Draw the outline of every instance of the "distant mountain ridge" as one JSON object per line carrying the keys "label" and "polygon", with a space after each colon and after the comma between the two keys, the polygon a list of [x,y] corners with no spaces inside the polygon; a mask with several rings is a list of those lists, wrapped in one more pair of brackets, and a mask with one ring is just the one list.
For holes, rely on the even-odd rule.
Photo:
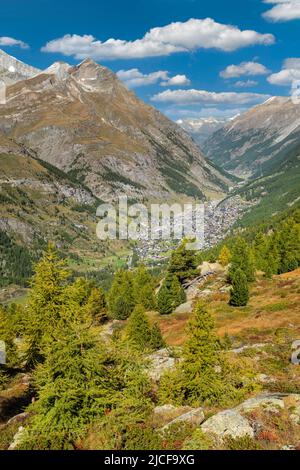
{"label": "distant mountain ridge", "polygon": [[220,119],[212,117],[207,118],[191,119],[180,119],[176,121],[186,132],[190,134],[197,144],[201,147],[204,142],[216,131],[220,129],[225,126],[229,119]]}
{"label": "distant mountain ridge", "polygon": [[290,97],[273,97],[264,103],[253,108],[239,116],[209,137],[203,144],[203,151],[209,158],[226,170],[243,177],[257,177],[267,173],[278,164],[284,161],[285,157],[300,142],[300,106]]}

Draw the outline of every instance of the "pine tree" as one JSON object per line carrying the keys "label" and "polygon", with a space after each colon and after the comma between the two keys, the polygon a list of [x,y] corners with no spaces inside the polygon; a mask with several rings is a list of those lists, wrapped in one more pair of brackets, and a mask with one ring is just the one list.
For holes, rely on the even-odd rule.
{"label": "pine tree", "polygon": [[21,444],[21,448],[30,449],[72,449],[77,439],[82,436],[87,425],[95,418],[103,416],[106,409],[110,408],[114,402],[114,396],[118,381],[117,375],[112,368],[106,352],[101,346],[91,331],[91,324],[80,311],[73,307],[77,304],[71,301],[70,305],[66,304],[62,306],[60,318],[53,329],[51,341],[46,340],[44,348],[45,363],[39,365],[35,373],[35,381],[38,392],[37,400],[32,407],[33,418]]}
{"label": "pine tree", "polygon": [[205,305],[200,301],[196,306],[188,326],[188,334],[189,336],[184,349],[182,368],[184,376],[184,381],[185,395],[187,402],[193,405],[199,404],[205,402],[213,402],[218,400],[222,392],[222,382],[220,376],[216,370],[222,366],[220,351],[220,344],[214,332],[214,322]]}
{"label": "pine tree", "polygon": [[219,263],[224,267],[228,266],[229,262],[230,264],[231,257],[231,253],[229,249],[226,245],[224,245],[221,250],[221,251],[219,255]]}
{"label": "pine tree", "polygon": [[96,324],[100,324],[106,321],[108,317],[107,310],[107,306],[105,294],[101,288],[93,287],[85,305],[85,308],[92,318]]}
{"label": "pine tree", "polygon": [[113,318],[121,320],[127,319],[133,311],[135,304],[132,275],[130,272],[121,270],[116,273],[110,290],[108,296],[108,302],[109,310]]}
{"label": "pine tree", "polygon": [[135,303],[143,305],[146,310],[151,310],[155,308],[154,286],[154,282],[153,278],[149,272],[144,265],[140,265],[134,274],[133,281],[133,288]]}
{"label": "pine tree", "polygon": [[127,324],[126,331],[128,339],[140,350],[143,351],[150,348],[151,336],[151,330],[150,323],[145,313],[145,308],[141,305],[137,305],[130,316]]}
{"label": "pine tree", "polygon": [[195,251],[187,249],[188,240],[184,240],[176,250],[172,253],[168,269],[168,272],[177,276],[180,282],[182,282],[185,280],[197,275],[198,274],[197,267],[197,261]]}
{"label": "pine tree", "polygon": [[170,289],[169,289],[165,283],[164,282],[158,293],[157,298],[157,306],[159,313],[163,315],[172,313],[173,309],[173,300]]}
{"label": "pine tree", "polygon": [[154,323],[151,330],[151,337],[150,342],[151,346],[155,351],[161,349],[165,347],[165,342],[162,335],[161,330],[158,324],[159,323]]}
{"label": "pine tree", "polygon": [[174,309],[181,304],[186,302],[186,294],[182,286],[177,277],[178,276],[173,276],[173,277],[170,288],[171,295],[173,303],[173,309]]}
{"label": "pine tree", "polygon": [[249,289],[247,279],[245,273],[241,269],[237,269],[234,273],[232,279],[232,287],[230,295],[230,305],[238,307],[246,306],[249,300]]}
{"label": "pine tree", "polygon": [[35,267],[34,271],[34,275],[31,282],[31,289],[29,298],[28,307],[25,311],[26,312],[25,325],[25,338],[27,346],[27,365],[33,365],[43,360],[43,345],[46,337],[51,334],[61,314],[61,308],[65,301],[65,293],[66,283],[69,277],[69,272],[66,268],[66,262],[60,259],[57,252],[52,244],[49,244],[47,250],[42,258]]}
{"label": "pine tree", "polygon": [[248,282],[253,282],[255,279],[255,264],[254,257],[253,253],[248,244],[242,237],[237,237],[233,248],[230,268],[229,271],[229,277],[231,281],[234,273],[237,269],[241,269],[245,274]]}

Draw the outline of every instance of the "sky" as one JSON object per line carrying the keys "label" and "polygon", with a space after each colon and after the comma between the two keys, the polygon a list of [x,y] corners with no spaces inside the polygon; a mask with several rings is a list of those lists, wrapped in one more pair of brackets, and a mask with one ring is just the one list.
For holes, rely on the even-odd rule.
{"label": "sky", "polygon": [[143,100],[158,108],[174,120],[207,117],[231,117],[275,95],[288,96],[300,87],[300,0],[89,0],[0,0],[1,13],[0,34],[0,48],[22,61],[39,68],[44,69],[59,59],[74,65],[89,57],[116,72],[119,78]]}

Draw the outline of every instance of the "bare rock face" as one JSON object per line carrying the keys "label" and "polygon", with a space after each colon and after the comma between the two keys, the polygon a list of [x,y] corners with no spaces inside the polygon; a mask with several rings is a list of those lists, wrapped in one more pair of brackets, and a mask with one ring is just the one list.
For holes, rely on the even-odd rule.
{"label": "bare rock face", "polygon": [[7,103],[0,106],[0,129],[5,135],[34,152],[37,157],[68,173],[74,178],[83,183],[101,200],[115,200],[118,195],[125,194],[138,200],[145,199],[163,199],[180,194],[204,200],[207,194],[226,192],[231,182],[230,177],[220,173],[216,168],[207,161],[195,143],[181,127],[168,119],[158,111],[142,102],[120,82],[113,72],[91,60],[86,60],[74,67],[63,63],[56,63],[42,72],[27,69],[25,63],[22,70],[28,74],[25,80],[16,82],[7,88]]}

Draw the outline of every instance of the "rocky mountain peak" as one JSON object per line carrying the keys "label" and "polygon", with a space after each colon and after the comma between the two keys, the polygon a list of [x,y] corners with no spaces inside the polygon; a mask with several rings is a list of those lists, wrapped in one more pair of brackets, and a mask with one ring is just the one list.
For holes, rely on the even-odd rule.
{"label": "rocky mountain peak", "polygon": [[0,50],[0,80],[3,80],[8,86],[22,80],[24,80],[32,77],[41,72],[40,70],[24,63],[13,57],[8,54],[2,50]]}

